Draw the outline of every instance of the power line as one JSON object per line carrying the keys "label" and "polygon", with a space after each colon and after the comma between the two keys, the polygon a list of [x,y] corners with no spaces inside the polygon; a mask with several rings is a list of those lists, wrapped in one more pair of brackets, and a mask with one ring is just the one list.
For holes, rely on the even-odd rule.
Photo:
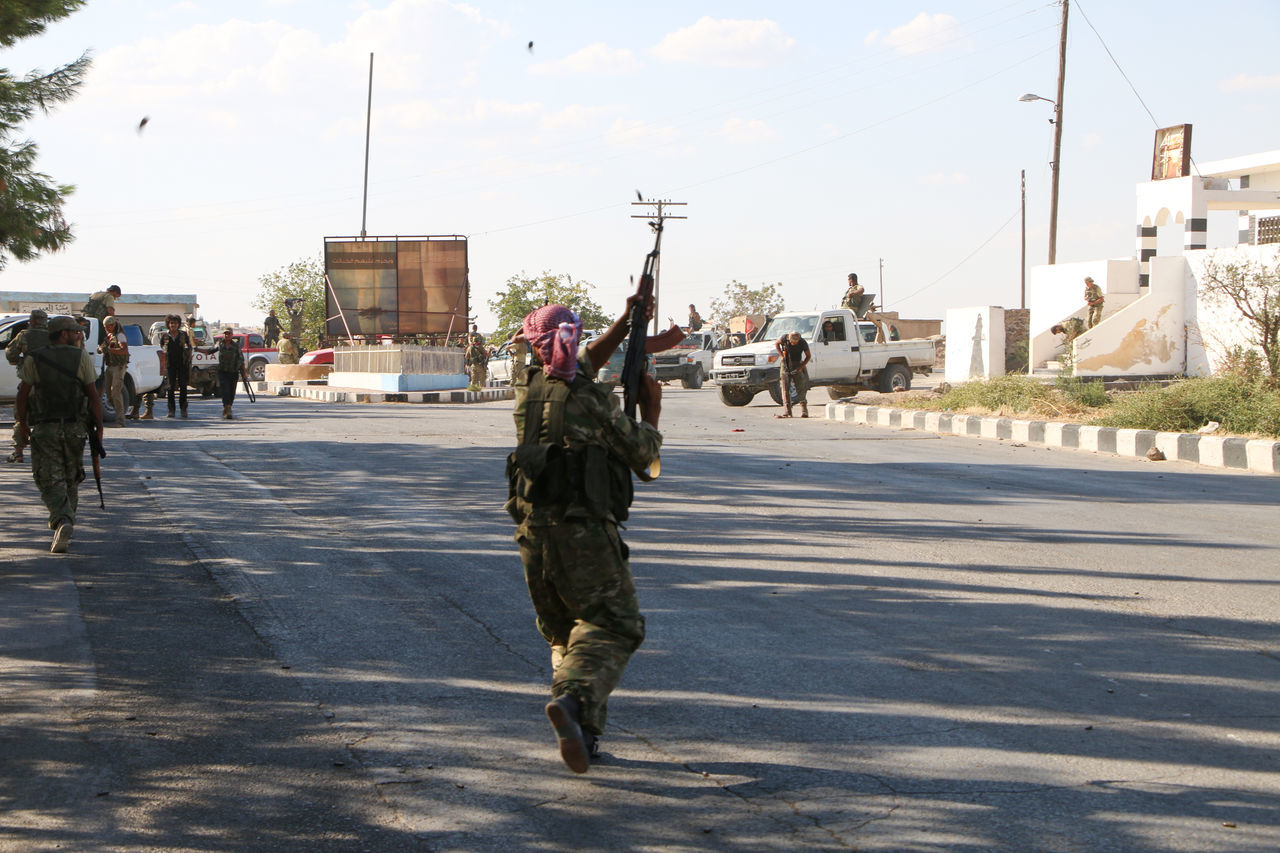
{"label": "power line", "polygon": [[1020,206],[1007,220],[998,227],[996,231],[992,234],[962,260],[933,281],[900,300],[906,302],[937,284],[963,265],[997,237],[1021,212]]}

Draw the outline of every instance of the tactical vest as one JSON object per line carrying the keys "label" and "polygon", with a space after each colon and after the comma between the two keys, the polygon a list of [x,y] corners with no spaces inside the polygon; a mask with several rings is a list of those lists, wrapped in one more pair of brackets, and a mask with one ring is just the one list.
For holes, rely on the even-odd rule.
{"label": "tactical vest", "polygon": [[78,377],[79,368],[83,352],[80,348],[67,345],[57,345],[30,352],[30,356],[34,361],[39,381],[33,386],[29,399],[31,410],[28,421],[33,425],[54,421],[80,421],[85,419],[88,409],[88,402]]}
{"label": "tactical vest", "polygon": [[18,364],[23,356],[35,350],[46,348],[51,345],[47,328],[30,326],[12,339],[6,350],[6,358],[12,364]]}
{"label": "tactical vest", "polygon": [[[539,366],[530,366],[527,375],[527,390],[524,396],[524,429],[520,445],[508,456],[509,506],[518,522],[522,520],[514,510],[517,503],[522,502],[552,511],[553,516],[562,518],[572,509],[580,510],[586,518],[605,519],[611,515],[617,523],[627,519],[634,492],[630,469],[604,447],[592,443],[576,447],[564,445],[564,418],[566,403],[571,393],[592,393],[591,381],[576,375],[571,383],[547,380]],[[541,439],[545,416],[546,440]]]}
{"label": "tactical vest", "polygon": [[106,302],[109,295],[106,291],[100,291],[92,294],[89,300],[82,309],[83,316],[95,318],[102,321],[107,315]]}
{"label": "tactical vest", "polygon": [[126,366],[128,364],[130,357],[128,352],[122,353],[112,353],[108,350],[104,349],[106,365],[112,367]]}

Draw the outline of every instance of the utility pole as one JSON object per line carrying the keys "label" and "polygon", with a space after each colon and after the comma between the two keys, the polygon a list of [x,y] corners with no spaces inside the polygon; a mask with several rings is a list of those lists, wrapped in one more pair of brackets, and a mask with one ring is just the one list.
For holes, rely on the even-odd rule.
{"label": "utility pole", "polygon": [[1025,168],[1021,172],[1021,253],[1020,276],[1021,285],[1020,292],[1020,305],[1021,309],[1026,309],[1026,191]]}
{"label": "utility pole", "polygon": [[1069,0],[1062,0],[1062,17],[1060,31],[1059,62],[1056,99],[1054,104],[1055,124],[1051,189],[1048,255],[1048,262],[1051,266],[1056,263],[1057,224],[1058,218],[1059,184],[1061,169],[1060,159],[1063,122],[1063,105],[1068,24]]}
{"label": "utility pole", "polygon": [[364,166],[363,199],[362,204],[362,221],[360,234],[362,238],[366,237],[367,195],[370,142],[372,83],[374,54],[370,53],[367,111],[366,132],[366,144]]}
{"label": "utility pole", "polygon": [[[642,196],[641,201],[631,202],[632,206],[641,206],[653,208],[652,212],[631,216],[631,218],[650,220],[650,224],[656,226],[669,219],[687,219],[687,216],[670,214],[665,212],[666,208],[687,206],[687,203],[664,200],[644,200]],[[653,321],[655,334],[657,334],[660,314],[658,308],[659,290],[660,254],[654,268],[654,287],[653,291],[654,305],[654,312]]]}
{"label": "utility pole", "polygon": [[879,298],[880,300],[879,309],[882,313],[885,309],[884,301],[883,278],[884,260],[880,257],[879,262]]}

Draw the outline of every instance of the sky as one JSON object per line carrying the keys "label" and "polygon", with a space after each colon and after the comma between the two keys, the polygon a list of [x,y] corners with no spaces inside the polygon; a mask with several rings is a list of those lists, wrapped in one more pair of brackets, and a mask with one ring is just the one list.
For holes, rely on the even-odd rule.
{"label": "sky", "polygon": [[[1020,170],[1026,170],[1028,266],[1046,261],[1053,128],[1050,102],[1019,103],[1021,93],[1055,97],[1061,6],[1041,0],[939,0],[923,6],[853,0],[823,2],[544,0],[537,2],[266,0],[90,0],[82,10],[0,54],[0,64],[18,73],[54,67],[90,50],[94,65],[78,97],[24,128],[40,147],[39,169],[77,188],[66,209],[77,239],[63,251],[0,271],[0,290],[91,291],[116,282],[128,293],[195,293],[207,319],[252,324],[262,318],[250,305],[262,275],[321,253],[324,237],[360,234],[370,54],[374,53],[366,231],[371,235],[465,235],[469,241],[471,308],[483,330],[494,325],[488,303],[513,276],[549,272],[588,282],[606,311],[618,311],[653,242],[644,220],[632,219],[635,195],[686,203],[687,220],[668,222],[663,241],[659,315],[683,318],[690,302],[705,311],[734,279],[751,287],[779,282],[789,310],[837,305],[851,270],[903,317],[943,318],[948,307],[1020,304]],[[1191,122],[1193,158],[1199,163],[1280,148],[1280,78],[1272,60],[1280,13],[1274,0],[1147,3],[1071,2],[1064,98],[1058,262],[1133,256],[1135,249],[1134,184],[1149,177],[1155,128]],[[1211,221],[1210,244],[1233,242],[1234,216]]]}

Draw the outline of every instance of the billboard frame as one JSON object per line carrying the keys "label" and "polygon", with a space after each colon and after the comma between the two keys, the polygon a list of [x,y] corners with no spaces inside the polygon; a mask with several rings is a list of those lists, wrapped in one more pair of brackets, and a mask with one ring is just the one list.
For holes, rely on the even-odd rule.
{"label": "billboard frame", "polygon": [[[323,262],[326,280],[325,293],[325,336],[331,338],[335,336],[329,334],[329,322],[342,317],[344,327],[348,328],[348,337],[353,337],[346,322],[346,317],[329,276],[329,244],[388,244],[445,242],[462,244],[463,277],[458,300],[450,311],[418,311],[413,313],[449,318],[448,330],[444,333],[446,341],[453,336],[455,325],[461,320],[461,331],[465,331],[470,320],[469,244],[467,236],[458,234],[436,235],[402,235],[328,236],[323,238],[324,247]],[[399,285],[398,247],[395,252],[397,263],[393,265],[396,277],[396,332],[376,332],[377,337],[412,338],[439,335],[439,332],[415,332],[403,331],[400,327],[400,310],[402,294]]]}

